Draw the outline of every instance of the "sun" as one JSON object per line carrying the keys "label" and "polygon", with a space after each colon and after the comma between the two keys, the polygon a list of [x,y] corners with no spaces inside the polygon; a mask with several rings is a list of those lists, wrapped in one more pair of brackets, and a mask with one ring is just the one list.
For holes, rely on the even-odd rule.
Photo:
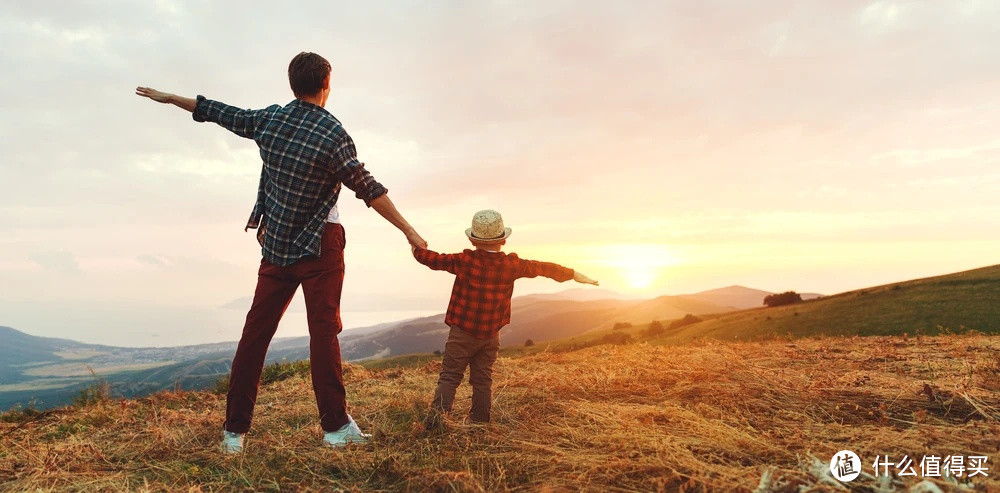
{"label": "sun", "polygon": [[638,291],[651,288],[664,273],[664,268],[677,263],[677,258],[666,246],[653,244],[628,244],[624,245],[610,245],[606,247],[606,254],[609,258],[608,263],[619,272],[629,289]]}
{"label": "sun", "polygon": [[653,283],[657,276],[656,272],[652,268],[640,266],[626,267],[623,275],[629,287],[638,290],[649,288]]}

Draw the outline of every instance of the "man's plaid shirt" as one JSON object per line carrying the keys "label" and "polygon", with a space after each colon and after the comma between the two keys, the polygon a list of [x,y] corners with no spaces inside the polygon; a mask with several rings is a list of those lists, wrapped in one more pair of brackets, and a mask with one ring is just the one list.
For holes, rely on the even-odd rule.
{"label": "man's plaid shirt", "polygon": [[262,254],[265,260],[277,266],[287,266],[308,255],[320,256],[322,235],[329,211],[337,203],[342,182],[370,207],[372,201],[386,193],[387,189],[376,181],[357,158],[354,143],[339,121],[322,107],[297,99],[283,107],[274,105],[258,110],[244,110],[198,95],[193,120],[214,122],[240,136],[254,140],[259,147],[263,163],[256,202],[246,227],[257,229],[263,216],[264,229]]}
{"label": "man's plaid shirt", "polygon": [[446,316],[445,323],[459,328],[480,339],[487,339],[510,322],[513,287],[515,279],[542,276],[561,282],[573,279],[574,271],[556,264],[521,259],[515,254],[468,249],[459,254],[441,254],[425,249],[416,248],[413,253],[416,260],[432,269],[448,271],[456,276]]}

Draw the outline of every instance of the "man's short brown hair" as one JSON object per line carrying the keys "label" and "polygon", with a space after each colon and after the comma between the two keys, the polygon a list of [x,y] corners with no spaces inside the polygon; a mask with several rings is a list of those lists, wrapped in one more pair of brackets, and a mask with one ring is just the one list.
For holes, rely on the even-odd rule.
{"label": "man's short brown hair", "polygon": [[323,87],[324,79],[331,73],[331,64],[320,55],[310,52],[302,52],[294,57],[289,64],[288,71],[289,82],[294,95],[298,97],[311,96],[318,94]]}

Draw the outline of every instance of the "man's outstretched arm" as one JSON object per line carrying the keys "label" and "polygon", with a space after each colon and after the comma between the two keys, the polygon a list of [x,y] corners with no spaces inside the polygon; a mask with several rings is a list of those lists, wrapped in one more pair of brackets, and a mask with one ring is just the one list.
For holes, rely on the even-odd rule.
{"label": "man's outstretched arm", "polygon": [[137,87],[135,93],[140,96],[145,97],[157,102],[167,104],[172,104],[189,112],[193,112],[196,106],[196,99],[192,98],[187,98],[146,87]]}
{"label": "man's outstretched arm", "polygon": [[370,206],[374,209],[384,218],[392,224],[402,232],[403,232],[411,246],[426,249],[427,243],[406,220],[399,212],[389,198],[387,194],[383,194],[370,202]]}
{"label": "man's outstretched arm", "polygon": [[174,105],[192,113],[195,121],[202,122],[206,121],[213,122],[242,137],[253,139],[261,113],[269,110],[245,110],[199,96],[195,98],[187,98],[146,87],[137,87],[136,94],[150,99],[157,102]]}

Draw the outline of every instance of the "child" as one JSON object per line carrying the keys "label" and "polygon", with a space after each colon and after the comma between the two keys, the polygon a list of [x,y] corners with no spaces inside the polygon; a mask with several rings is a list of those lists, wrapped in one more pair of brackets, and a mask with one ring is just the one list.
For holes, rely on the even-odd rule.
{"label": "child", "polygon": [[456,254],[441,254],[422,248],[413,247],[413,254],[417,261],[435,270],[444,270],[456,275],[445,321],[451,328],[444,352],[441,373],[431,406],[431,413],[426,424],[429,429],[441,427],[441,413],[450,412],[457,387],[462,381],[466,366],[470,367],[470,382],[473,388],[472,404],[469,416],[472,422],[490,422],[492,372],[499,348],[499,330],[510,322],[511,309],[510,305],[515,279],[542,276],[562,282],[572,279],[578,282],[598,285],[598,282],[582,274],[556,264],[521,259],[515,254],[506,254],[500,251],[513,230],[504,227],[501,215],[494,210],[484,210],[476,213],[466,234],[476,249]]}

